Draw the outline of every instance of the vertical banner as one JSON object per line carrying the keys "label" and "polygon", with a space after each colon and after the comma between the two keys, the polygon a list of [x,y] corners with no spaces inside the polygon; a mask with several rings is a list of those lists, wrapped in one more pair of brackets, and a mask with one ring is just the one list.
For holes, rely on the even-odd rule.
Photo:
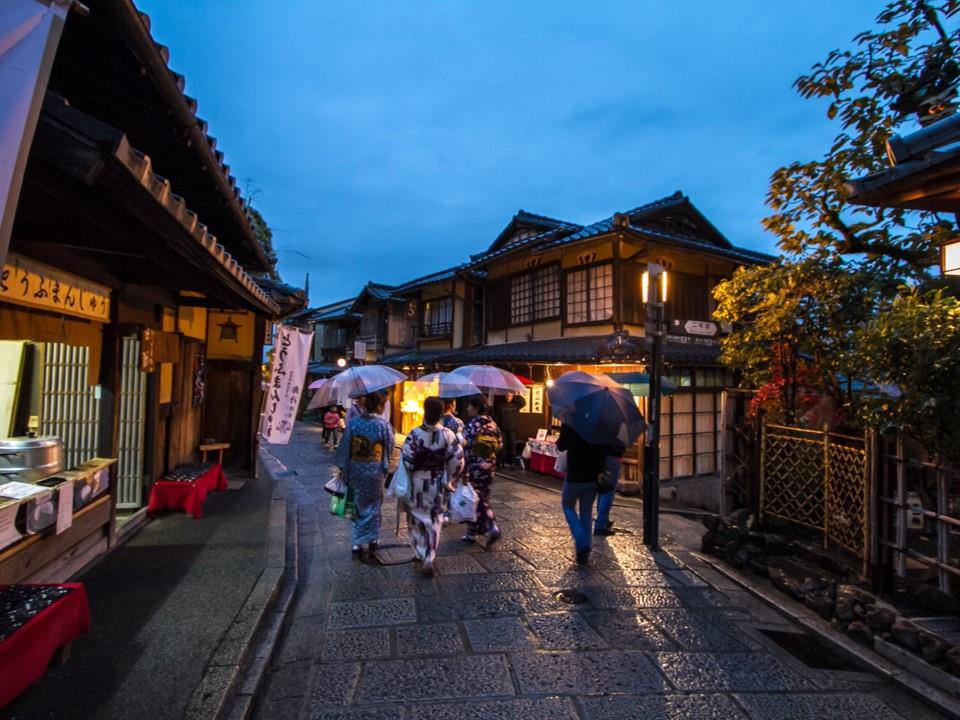
{"label": "vertical banner", "polygon": [[279,330],[274,348],[269,385],[265,399],[265,404],[261,422],[261,437],[269,443],[284,445],[288,443],[294,426],[305,379],[313,335],[313,332],[302,332],[295,328],[283,325]]}
{"label": "vertical banner", "polygon": [[0,5],[0,267],[6,258],[13,221],[22,183],[23,173],[57,47],[71,0],[1,0]]}

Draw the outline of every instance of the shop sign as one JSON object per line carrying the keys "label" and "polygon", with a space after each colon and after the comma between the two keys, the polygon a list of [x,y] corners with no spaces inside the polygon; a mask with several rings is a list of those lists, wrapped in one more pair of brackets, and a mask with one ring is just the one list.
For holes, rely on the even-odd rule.
{"label": "shop sign", "polygon": [[264,440],[271,443],[284,445],[288,443],[294,426],[304,383],[313,335],[313,332],[301,332],[297,328],[282,326],[279,331],[271,365],[270,380],[265,402],[261,425],[261,432]]}
{"label": "shop sign", "polygon": [[718,335],[719,329],[716,323],[705,321],[685,319],[672,319],[666,338],[667,342],[676,344],[702,346],[715,346],[719,345]]}
{"label": "shop sign", "polygon": [[529,406],[531,414],[543,414],[543,409],[544,387],[542,384],[532,385],[530,389],[530,395]]}
{"label": "shop sign", "polygon": [[0,301],[108,323],[110,316],[110,288],[80,278],[71,274],[10,252],[0,274]]}
{"label": "shop sign", "polygon": [[716,324],[708,321],[686,320],[683,325],[686,334],[712,337],[717,335],[718,329]]}

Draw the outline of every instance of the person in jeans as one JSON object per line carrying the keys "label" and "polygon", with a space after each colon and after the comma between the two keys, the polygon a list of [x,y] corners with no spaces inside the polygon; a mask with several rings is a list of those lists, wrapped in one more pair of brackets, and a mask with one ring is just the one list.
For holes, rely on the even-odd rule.
{"label": "person in jeans", "polygon": [[603,472],[606,489],[598,494],[597,503],[597,514],[594,526],[594,535],[614,535],[613,523],[610,519],[610,512],[614,503],[615,492],[620,478],[622,467],[622,458],[626,449],[620,444],[607,448],[607,454],[605,459]]}
{"label": "person in jeans", "polygon": [[562,508],[575,543],[577,564],[585,564],[588,560],[592,545],[592,520],[593,504],[598,492],[598,478],[604,470],[608,448],[587,442],[569,425],[563,423],[557,443],[558,450],[567,452],[567,470],[562,492]]}

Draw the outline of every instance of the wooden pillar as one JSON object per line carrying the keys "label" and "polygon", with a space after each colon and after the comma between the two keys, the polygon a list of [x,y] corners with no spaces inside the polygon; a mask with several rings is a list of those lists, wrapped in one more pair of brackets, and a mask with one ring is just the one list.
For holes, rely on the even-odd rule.
{"label": "wooden pillar", "polygon": [[250,382],[251,394],[249,435],[250,439],[250,454],[248,460],[251,474],[255,475],[257,467],[258,447],[257,443],[262,405],[261,376],[261,368],[266,326],[269,318],[262,315],[255,315],[254,330],[253,355],[251,359]]}
{"label": "wooden pillar", "polygon": [[[122,349],[121,329],[118,321],[119,315],[119,295],[116,291],[112,293],[109,324],[104,326],[102,332],[102,352],[98,383],[101,390],[101,406],[98,447],[97,452],[100,457],[118,458],[119,448],[119,433]],[[110,466],[110,517],[108,531],[108,544],[112,547],[116,536],[116,509],[119,462]]]}

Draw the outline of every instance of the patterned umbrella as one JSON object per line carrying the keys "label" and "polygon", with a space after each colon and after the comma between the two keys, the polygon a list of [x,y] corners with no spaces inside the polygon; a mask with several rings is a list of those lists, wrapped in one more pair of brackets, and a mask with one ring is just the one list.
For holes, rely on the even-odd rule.
{"label": "patterned umbrella", "polygon": [[621,443],[625,447],[632,445],[644,430],[644,420],[630,391],[609,378],[579,371],[562,374],[547,391],[554,416],[571,427],[588,442],[604,445]]}
{"label": "patterned umbrella", "polygon": [[457,368],[448,375],[456,377],[457,381],[463,381],[471,383],[482,389],[505,391],[517,393],[522,392],[525,388],[524,384],[512,373],[497,367],[485,365],[469,365]]}

